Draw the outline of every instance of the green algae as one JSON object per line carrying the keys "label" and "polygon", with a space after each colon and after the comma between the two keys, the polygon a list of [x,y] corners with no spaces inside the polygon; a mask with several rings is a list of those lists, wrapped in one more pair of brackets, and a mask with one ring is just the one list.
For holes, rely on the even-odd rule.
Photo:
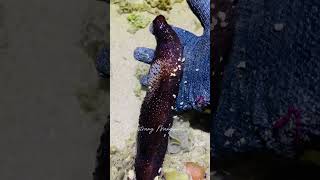
{"label": "green algae", "polygon": [[136,97],[138,97],[141,101],[143,98],[143,91],[141,85],[137,84],[134,89],[134,93]]}
{"label": "green algae", "polygon": [[150,18],[138,13],[130,13],[132,14],[128,15],[127,19],[130,25],[130,29],[129,27],[128,32],[133,34],[139,30],[139,29],[143,29],[147,27],[151,21],[151,19]]}
{"label": "green algae", "polygon": [[189,180],[189,176],[185,173],[180,172],[174,169],[167,169],[169,170],[164,170],[164,176],[166,180]]}
{"label": "green algae", "polygon": [[148,72],[149,66],[144,64],[140,64],[136,67],[135,76],[136,77],[138,81],[135,86],[134,91],[135,96],[137,97],[141,100],[143,100],[145,89],[140,83],[140,78],[141,80],[142,76],[147,74]]}
{"label": "green algae", "polygon": [[112,0],[111,3],[116,4],[117,4],[119,8],[118,11],[120,14],[124,13],[141,12],[155,12],[154,10],[170,11],[172,8],[174,4],[183,2],[185,0]]}
{"label": "green algae", "polygon": [[180,3],[184,1],[182,0],[146,0],[147,4],[148,4],[153,8],[159,8],[157,9],[165,11],[169,11],[173,8],[171,7],[176,3]]}
{"label": "green algae", "polygon": [[139,80],[143,77],[142,76],[147,74],[149,70],[149,66],[144,64],[139,65],[141,64],[139,64],[136,68],[135,75],[138,80]]}
{"label": "green algae", "polygon": [[119,9],[118,8],[118,13],[122,14],[125,13],[139,12],[143,12],[151,10],[151,8],[146,2],[142,1],[118,0],[112,0],[111,3],[118,5]]}
{"label": "green algae", "polygon": [[174,4],[179,3],[181,3],[185,0],[112,0],[111,3],[116,5],[118,6],[118,10],[117,10],[119,14],[128,14],[127,19],[130,26],[128,30],[128,32],[132,34],[136,33],[139,29],[143,29],[147,27],[151,21],[151,17],[155,15],[164,14],[162,15],[166,16],[165,13],[168,13],[172,9]]}

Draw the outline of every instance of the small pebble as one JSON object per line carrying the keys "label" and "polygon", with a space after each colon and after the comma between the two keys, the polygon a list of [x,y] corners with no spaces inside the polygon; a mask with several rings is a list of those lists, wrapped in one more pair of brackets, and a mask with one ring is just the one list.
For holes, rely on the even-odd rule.
{"label": "small pebble", "polygon": [[128,174],[128,178],[131,180],[135,179],[134,178],[134,171],[133,170],[129,170]]}

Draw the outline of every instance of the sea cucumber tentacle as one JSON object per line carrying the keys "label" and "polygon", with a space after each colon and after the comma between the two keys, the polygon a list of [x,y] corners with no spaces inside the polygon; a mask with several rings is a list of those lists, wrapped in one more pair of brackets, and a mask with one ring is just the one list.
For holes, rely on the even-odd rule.
{"label": "sea cucumber tentacle", "polygon": [[153,180],[158,174],[163,162],[167,148],[168,142],[168,133],[173,121],[173,108],[176,101],[172,94],[178,94],[180,78],[183,71],[177,67],[181,67],[183,63],[181,62],[183,49],[179,38],[173,29],[166,22],[164,17],[160,15],[156,17],[153,23],[153,32],[157,41],[157,45],[154,58],[151,65],[148,82],[149,87],[145,98],[142,105],[139,120],[139,128],[137,138],[137,153],[135,161],[136,180]]}

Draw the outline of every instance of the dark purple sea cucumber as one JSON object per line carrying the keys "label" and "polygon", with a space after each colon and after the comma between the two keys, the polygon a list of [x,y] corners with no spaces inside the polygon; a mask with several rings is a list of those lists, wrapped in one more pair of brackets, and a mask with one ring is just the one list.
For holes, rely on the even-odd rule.
{"label": "dark purple sea cucumber", "polygon": [[154,20],[152,26],[152,31],[156,38],[157,45],[153,62],[149,71],[150,81],[147,93],[142,105],[141,108],[139,120],[139,128],[137,138],[137,153],[135,161],[135,170],[137,180],[152,180],[158,175],[164,159],[168,143],[168,133],[173,121],[173,112],[179,89],[179,84],[182,73],[183,55],[183,47],[176,33],[166,21],[163,15],[159,15]]}

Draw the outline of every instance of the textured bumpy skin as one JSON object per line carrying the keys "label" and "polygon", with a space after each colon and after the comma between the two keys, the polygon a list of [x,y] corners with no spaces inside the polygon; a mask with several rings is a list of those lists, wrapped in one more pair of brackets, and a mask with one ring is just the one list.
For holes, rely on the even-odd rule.
{"label": "textured bumpy skin", "polygon": [[148,90],[142,105],[139,120],[139,126],[137,140],[137,153],[135,162],[136,180],[153,180],[162,165],[167,148],[169,127],[171,128],[173,120],[173,110],[176,99],[175,97],[178,92],[180,79],[182,72],[182,56],[183,48],[177,35],[170,25],[168,25],[164,17],[160,15],[156,17],[152,24],[153,28],[153,33],[155,36],[157,41],[157,45],[154,57],[149,73],[149,77],[150,77]]}
{"label": "textured bumpy skin", "polygon": [[[180,111],[194,109],[201,111],[205,107],[207,107],[210,103],[210,0],[187,0],[188,3],[191,9],[199,19],[202,24],[204,28],[204,32],[202,36],[197,36],[192,33],[182,29],[175,27],[173,28],[178,35],[184,48],[184,52],[185,59],[182,79],[180,83],[179,91],[176,102],[177,111]],[[134,53],[135,58],[140,61],[151,64],[153,59],[154,54],[154,50],[147,48],[137,48]],[[148,82],[151,78],[147,75],[141,79],[141,83],[146,86],[148,85]]]}
{"label": "textured bumpy skin", "polygon": [[314,146],[319,144],[320,130],[320,52],[320,1],[316,0],[305,1],[301,0],[240,0],[236,6],[237,16],[232,53],[230,57],[230,62],[225,69],[220,100],[216,115],[213,121],[212,141],[213,149],[212,155],[219,157],[237,152],[244,152],[262,150],[267,150],[291,157],[296,154],[298,149],[303,148],[307,145]]}

